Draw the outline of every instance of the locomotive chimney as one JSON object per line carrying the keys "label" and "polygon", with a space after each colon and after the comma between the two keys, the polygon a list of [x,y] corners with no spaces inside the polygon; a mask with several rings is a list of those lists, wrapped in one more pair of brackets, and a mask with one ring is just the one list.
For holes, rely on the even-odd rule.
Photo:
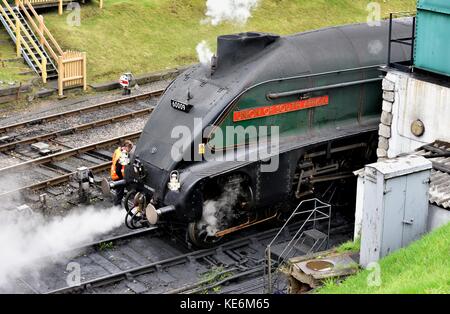
{"label": "locomotive chimney", "polygon": [[220,70],[239,63],[261,51],[277,40],[280,36],[271,34],[263,33],[248,32],[246,33],[218,36],[216,68]]}

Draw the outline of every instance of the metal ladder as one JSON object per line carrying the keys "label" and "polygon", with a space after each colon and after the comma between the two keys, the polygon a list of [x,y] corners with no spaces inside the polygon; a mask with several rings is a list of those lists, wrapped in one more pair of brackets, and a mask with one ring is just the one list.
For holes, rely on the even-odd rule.
{"label": "metal ladder", "polygon": [[[305,200],[300,203],[271,242],[267,245],[265,257],[266,258],[265,279],[265,289],[267,293],[273,293],[275,287],[280,292],[284,291],[287,286],[279,287],[282,283],[282,270],[290,258],[314,253],[328,248],[331,220],[331,205],[325,203],[315,198],[313,199]],[[297,230],[290,230],[289,225],[295,220],[303,221]],[[317,222],[322,221],[327,222],[327,230],[323,232],[318,230]]]}
{"label": "metal ladder", "polygon": [[[52,60],[43,46],[26,20],[22,13],[18,7],[12,7],[13,12],[17,17],[19,21],[30,35],[31,38],[34,42],[41,50],[42,54],[44,55],[47,60],[46,71],[47,69],[47,79],[58,79],[58,72],[56,67]],[[34,59],[31,55],[29,51],[21,47],[21,53],[25,61],[34,72],[41,76],[43,76],[39,68]],[[16,43],[16,35],[14,31],[6,20],[4,16],[0,13],[0,20],[3,25],[7,31],[14,43]],[[41,60],[40,56],[32,45],[27,37],[22,37],[22,41],[23,40],[28,43],[36,59]],[[11,21],[15,22],[13,15],[6,7],[2,7]]]}

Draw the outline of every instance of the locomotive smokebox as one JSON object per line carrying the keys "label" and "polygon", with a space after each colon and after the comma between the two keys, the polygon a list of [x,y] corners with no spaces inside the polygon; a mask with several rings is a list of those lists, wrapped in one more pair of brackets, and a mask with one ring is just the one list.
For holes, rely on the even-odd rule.
{"label": "locomotive smokebox", "polygon": [[281,36],[265,33],[248,32],[236,34],[219,36],[217,44],[217,69],[225,69],[231,66],[238,64],[263,50],[268,46],[276,41]]}

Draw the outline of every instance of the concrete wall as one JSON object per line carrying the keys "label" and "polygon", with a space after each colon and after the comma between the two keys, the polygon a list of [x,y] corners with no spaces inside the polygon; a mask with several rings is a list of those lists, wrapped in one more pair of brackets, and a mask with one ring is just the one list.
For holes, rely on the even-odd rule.
{"label": "concrete wall", "polygon": [[[411,74],[390,70],[383,81],[383,94],[382,113],[379,131],[379,141],[377,153],[379,159],[394,158],[402,154],[408,154],[420,147],[438,140],[450,142],[450,88],[414,78]],[[428,221],[427,230],[430,231],[450,222],[450,211],[437,206],[430,204],[428,211]],[[354,235],[355,239],[360,237],[362,220],[363,205],[361,201],[363,197],[364,188],[359,186],[355,214],[355,230]],[[418,119],[422,121],[425,127],[424,135],[417,137],[411,131],[411,123]],[[363,172],[359,172],[358,185],[364,185]]]}
{"label": "concrete wall", "polygon": [[443,226],[449,223],[450,223],[450,211],[434,205],[430,205],[429,209],[428,222],[427,228],[428,232]]}
{"label": "concrete wall", "polygon": [[[379,135],[379,147],[377,153],[379,158],[394,158],[401,154],[411,152],[423,145],[439,140],[450,142],[450,88],[430,83],[414,78],[410,74],[394,71],[390,71],[385,78],[383,82],[383,107]],[[421,120],[425,126],[425,131],[423,135],[418,137],[411,133],[411,123],[417,119]]]}

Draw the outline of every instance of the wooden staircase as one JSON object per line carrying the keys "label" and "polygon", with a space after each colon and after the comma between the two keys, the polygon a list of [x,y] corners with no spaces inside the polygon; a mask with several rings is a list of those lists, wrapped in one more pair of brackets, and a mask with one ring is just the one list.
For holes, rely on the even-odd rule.
{"label": "wooden staircase", "polygon": [[57,79],[59,95],[62,96],[65,88],[81,86],[86,90],[86,54],[81,52],[73,51],[63,51],[52,35],[44,24],[43,17],[38,15],[29,0],[16,0],[13,7],[5,0],[0,0],[0,21],[7,31],[16,46],[17,56],[22,56],[27,64],[41,77],[43,82],[46,83],[48,79]]}
{"label": "wooden staircase", "polygon": [[18,21],[21,26],[21,36],[20,40],[24,41],[20,45],[20,53],[30,68],[40,76],[43,78],[44,74],[41,68],[43,63],[43,57],[45,58],[46,68],[46,79],[58,79],[58,71],[52,60],[49,56],[46,50],[42,45],[18,7],[13,7],[11,11],[3,9],[2,11],[6,13],[6,16],[0,14],[0,20],[15,44],[17,45],[17,38],[15,30],[15,26],[13,21]]}

